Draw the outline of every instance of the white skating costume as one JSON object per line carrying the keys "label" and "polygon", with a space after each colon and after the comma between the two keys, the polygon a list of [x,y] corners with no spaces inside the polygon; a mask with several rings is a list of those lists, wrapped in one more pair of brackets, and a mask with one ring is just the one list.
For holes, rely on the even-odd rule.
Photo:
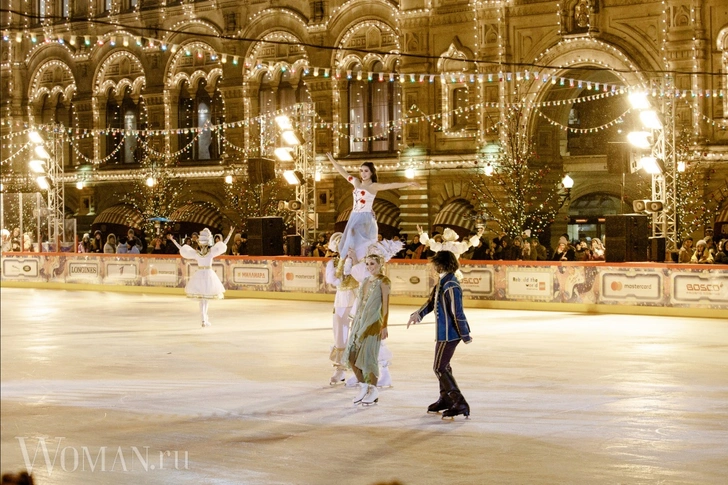
{"label": "white skating costume", "polygon": [[[450,228],[446,228],[443,232],[441,243],[429,238],[426,232],[420,232],[420,242],[434,252],[445,251],[449,251],[453,253],[457,259],[472,246],[478,246],[480,237],[477,235],[472,236],[464,241],[458,242],[459,235]],[[462,272],[458,269],[455,274],[459,282],[463,277]]]}
{"label": "white skating costume", "polygon": [[[363,188],[353,188],[353,204],[350,216],[339,243],[339,254],[346,259],[349,248],[353,248],[359,260],[363,259],[369,246],[377,241],[378,231],[378,227],[373,210],[373,204],[376,194],[370,192]],[[348,178],[349,182],[353,184],[354,178],[350,176]]]}
{"label": "white skating costume", "polygon": [[215,257],[227,253],[227,243],[230,238],[232,231],[224,241],[218,242],[211,247],[208,245],[213,241],[211,232],[206,228],[199,234],[199,242],[202,248],[199,252],[188,245],[180,245],[172,239],[173,243],[180,249],[180,254],[183,258],[197,260],[198,269],[189,280],[185,288],[185,292],[188,298],[199,299],[203,327],[210,326],[207,311],[208,299],[224,299],[225,288],[217,275],[212,268],[212,262]]}
{"label": "white skating costume", "polygon": [[[356,298],[356,291],[361,281],[368,275],[364,263],[360,262],[352,267],[351,259],[347,259],[343,267],[338,264],[340,260],[338,256],[328,261],[326,269],[326,282],[336,287],[336,292],[333,313],[333,326],[334,344],[331,349],[330,359],[334,367],[334,373],[329,381],[332,386],[345,380],[345,372],[346,366],[342,361],[343,352],[348,338],[349,324],[349,314]],[[328,248],[333,252],[337,252],[338,244],[342,233],[336,233],[330,237]]]}

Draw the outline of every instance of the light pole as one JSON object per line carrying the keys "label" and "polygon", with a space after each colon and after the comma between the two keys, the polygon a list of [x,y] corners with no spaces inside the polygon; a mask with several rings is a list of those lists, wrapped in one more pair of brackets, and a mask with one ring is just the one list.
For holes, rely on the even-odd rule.
{"label": "light pole", "polygon": [[[677,250],[677,217],[676,202],[677,180],[679,168],[676,157],[674,100],[667,94],[662,97],[660,113],[652,109],[645,92],[633,92],[628,96],[633,108],[639,111],[643,130],[629,133],[628,140],[633,146],[650,154],[640,158],[638,164],[632,167],[633,172],[641,168],[652,175],[652,202],[662,202],[662,210],[652,213],[652,238],[665,238],[666,255]],[[669,93],[671,81],[666,78],[660,90],[665,93]]]}
{"label": "light pole", "polygon": [[36,175],[36,182],[41,190],[47,191],[48,214],[48,240],[60,251],[59,245],[63,238],[63,225],[65,204],[63,151],[62,147],[64,130],[63,124],[52,126],[45,139],[37,130],[29,132],[30,141],[35,145],[34,152],[37,158],[29,161],[30,170]]}
{"label": "light pole", "polygon": [[314,124],[315,116],[315,111],[312,103],[300,103],[293,107],[294,112],[293,116],[276,116],[276,123],[280,131],[280,136],[285,146],[276,148],[274,152],[276,158],[281,161],[288,162],[293,162],[293,170],[289,170],[284,173],[289,184],[295,185],[295,195],[298,208],[294,211],[296,234],[301,236],[302,241],[310,244],[315,240],[317,224],[316,217],[315,193],[316,189]]}

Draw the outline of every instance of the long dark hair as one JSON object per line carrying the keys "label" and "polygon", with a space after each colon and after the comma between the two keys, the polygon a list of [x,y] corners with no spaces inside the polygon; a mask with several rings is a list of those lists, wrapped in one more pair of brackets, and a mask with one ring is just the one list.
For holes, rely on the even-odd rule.
{"label": "long dark hair", "polygon": [[372,182],[377,183],[378,179],[376,169],[373,163],[373,162],[368,161],[361,163],[361,166],[365,166],[370,169],[371,175],[372,173],[371,178]]}

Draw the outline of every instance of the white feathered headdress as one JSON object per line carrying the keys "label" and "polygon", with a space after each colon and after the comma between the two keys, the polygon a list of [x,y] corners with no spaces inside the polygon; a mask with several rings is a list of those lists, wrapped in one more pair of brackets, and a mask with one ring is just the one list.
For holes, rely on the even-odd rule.
{"label": "white feathered headdress", "polygon": [[370,245],[367,250],[366,257],[375,256],[381,258],[383,263],[385,263],[391,259],[395,255],[403,249],[404,245],[402,241],[382,240]]}
{"label": "white feathered headdress", "polygon": [[435,252],[442,251],[450,251],[458,258],[472,246],[476,246],[479,242],[479,236],[475,235],[464,241],[458,242],[459,235],[450,228],[446,228],[443,233],[441,243],[429,238],[426,232],[420,233],[420,242],[429,247],[431,251]]}

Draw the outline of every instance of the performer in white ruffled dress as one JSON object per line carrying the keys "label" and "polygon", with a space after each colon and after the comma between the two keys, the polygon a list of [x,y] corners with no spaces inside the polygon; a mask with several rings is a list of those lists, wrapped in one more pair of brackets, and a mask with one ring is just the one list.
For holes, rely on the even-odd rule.
{"label": "performer in white ruffled dress", "polygon": [[224,286],[215,272],[212,268],[212,262],[215,257],[227,253],[227,243],[232,235],[234,228],[231,228],[230,232],[225,240],[213,244],[213,237],[209,229],[205,228],[199,235],[200,250],[198,251],[187,245],[181,245],[172,239],[173,243],[178,247],[181,256],[187,259],[193,259],[197,261],[198,269],[189,280],[185,288],[186,293],[188,298],[198,299],[200,303],[200,309],[202,320],[202,327],[207,327],[211,325],[208,318],[208,299],[223,299],[225,290]]}
{"label": "performer in white ruffled dress", "polygon": [[[442,235],[442,242],[438,242],[428,237],[427,233],[423,231],[421,227],[417,225],[417,229],[420,236],[420,242],[432,251],[436,253],[440,251],[449,251],[453,253],[457,259],[472,246],[477,246],[483,233],[483,228],[480,228],[477,235],[474,235],[463,241],[458,241],[459,237],[456,232],[449,228],[445,228]],[[455,273],[458,281],[462,281],[463,275],[459,268]]]}
{"label": "performer in white ruffled dress", "polygon": [[[328,262],[326,268],[326,282],[336,287],[333,314],[333,328],[334,344],[331,349],[330,359],[334,367],[334,372],[330,380],[331,386],[345,381],[345,375],[346,365],[342,362],[342,358],[348,337],[351,310],[355,300],[359,283],[369,275],[362,260],[355,265],[350,257],[342,268],[338,263],[342,256],[337,255]],[[338,246],[342,233],[338,232],[330,237],[328,247],[331,252],[338,253]]]}
{"label": "performer in white ruffled dress", "polygon": [[396,189],[408,187],[419,187],[418,182],[390,183],[378,183],[376,168],[372,162],[365,162],[360,165],[359,171],[361,180],[352,176],[335,160],[331,154],[326,154],[334,167],[347,181],[353,185],[353,204],[350,216],[339,243],[339,254],[343,257],[348,254],[350,248],[354,249],[359,260],[363,259],[369,246],[377,241],[378,229],[377,223],[373,209],[373,203],[379,191]]}

